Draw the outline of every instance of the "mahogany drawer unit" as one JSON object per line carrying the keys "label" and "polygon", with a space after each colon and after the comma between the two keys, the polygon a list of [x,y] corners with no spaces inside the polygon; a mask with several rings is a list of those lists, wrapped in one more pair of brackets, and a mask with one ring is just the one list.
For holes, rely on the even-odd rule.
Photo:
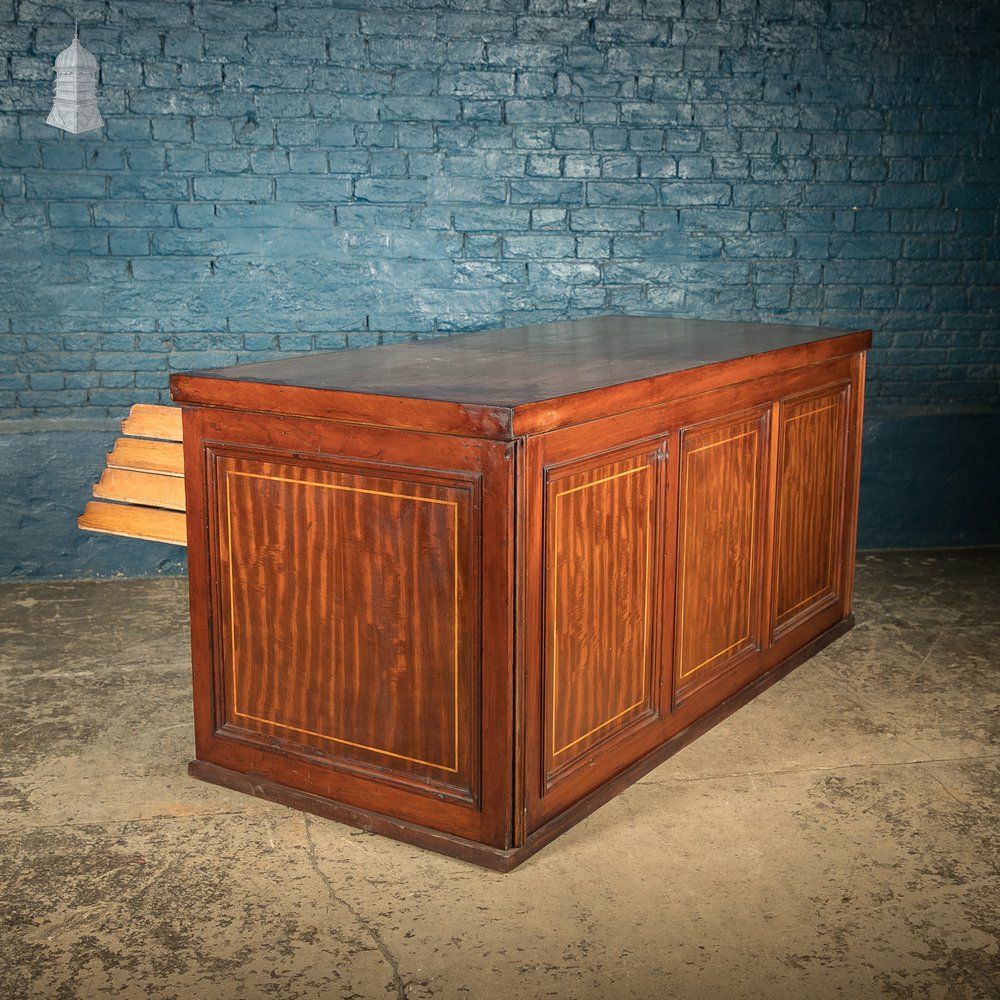
{"label": "mahogany drawer unit", "polygon": [[865,355],[870,332],[638,317],[607,317],[479,333],[174,375],[171,396],[182,406],[196,729],[194,776],[501,870],[509,870],[850,627]]}

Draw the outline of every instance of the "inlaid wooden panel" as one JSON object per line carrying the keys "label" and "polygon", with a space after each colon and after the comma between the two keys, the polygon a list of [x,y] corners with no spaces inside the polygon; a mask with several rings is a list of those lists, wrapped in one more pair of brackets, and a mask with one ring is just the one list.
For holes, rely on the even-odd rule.
{"label": "inlaid wooden panel", "polygon": [[725,672],[749,651],[760,649],[760,585],[766,461],[767,409],[684,430],[681,434],[674,667],[675,701]]}
{"label": "inlaid wooden panel", "polygon": [[784,401],[780,407],[780,425],[775,542],[772,636],[778,636],[820,607],[837,598],[839,591],[841,538],[845,484],[847,386]]}
{"label": "inlaid wooden panel", "polygon": [[617,735],[654,711],[655,703],[652,676],[654,506],[659,454],[654,450],[561,470],[547,477],[545,521],[546,526],[545,657],[545,721],[543,727],[546,775],[549,781],[599,743]]}
{"label": "inlaid wooden panel", "polygon": [[320,753],[345,768],[365,768],[406,781],[417,779],[474,792],[479,737],[472,706],[479,693],[475,673],[475,589],[472,570],[477,553],[471,526],[474,498],[471,485],[394,478],[355,470],[225,456],[216,462],[223,645],[224,724],[313,755]]}

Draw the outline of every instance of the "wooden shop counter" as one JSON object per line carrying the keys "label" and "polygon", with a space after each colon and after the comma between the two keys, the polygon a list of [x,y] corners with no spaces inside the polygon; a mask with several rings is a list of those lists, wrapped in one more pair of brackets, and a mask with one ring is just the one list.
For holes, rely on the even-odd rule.
{"label": "wooden shop counter", "polygon": [[866,332],[650,318],[607,317],[467,335],[174,375],[171,396],[182,408],[197,748],[194,776],[501,870],[510,869],[850,627]]}

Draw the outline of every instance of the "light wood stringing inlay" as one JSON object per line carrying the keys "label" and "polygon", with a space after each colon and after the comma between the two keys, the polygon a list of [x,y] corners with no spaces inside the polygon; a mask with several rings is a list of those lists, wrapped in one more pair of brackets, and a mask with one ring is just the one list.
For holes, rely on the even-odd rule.
{"label": "light wood stringing inlay", "polygon": [[[753,593],[755,582],[761,430],[758,417],[753,417],[754,427],[683,451],[681,523],[684,527],[679,540],[680,554],[677,601],[678,613],[676,662],[678,682],[683,682],[697,673],[721,662],[728,654],[754,644],[753,627],[754,608]],[[692,654],[692,636],[704,637],[704,629],[689,630],[690,612],[688,601],[691,595],[688,588],[690,553],[688,525],[700,515],[691,508],[691,484],[695,478],[693,466],[696,455],[712,461],[708,453],[725,445],[730,445],[730,455],[723,460],[716,459],[718,469],[727,468],[734,474],[722,476],[718,485],[737,493],[742,500],[749,491],[749,507],[745,520],[747,538],[744,579],[737,582],[743,605],[739,623],[732,629],[739,636],[705,656],[706,649]],[[752,451],[744,459],[737,450],[734,443],[752,438]],[[704,556],[702,535],[691,531],[699,541],[698,556]],[[725,431],[724,427],[702,432],[699,437]],[[699,584],[706,582],[707,574],[700,572],[695,575]],[[743,475],[737,474],[733,466],[742,467]],[[733,511],[740,513],[739,505],[733,504]],[[700,655],[700,659],[693,663],[689,661]],[[745,426],[748,421],[744,419],[738,422]],[[745,473],[747,468],[752,472],[748,478]]]}
{"label": "light wood stringing inlay", "polygon": [[[647,514],[645,528],[645,561],[644,576],[643,639],[640,698],[582,734],[558,746],[558,730],[557,709],[559,705],[559,677],[560,667],[558,654],[560,633],[558,613],[552,613],[552,668],[551,753],[553,758],[563,754],[596,733],[643,705],[647,699],[647,671],[651,589],[650,571],[651,523],[653,499],[651,490],[647,502]],[[554,535],[558,542],[560,538],[560,500],[564,497],[650,470],[649,463],[639,466],[555,493],[553,501]],[[558,607],[559,558],[557,553],[553,558],[552,568],[554,609]]]}
{"label": "light wood stringing inlay", "polygon": [[[841,482],[842,419],[845,401],[844,388],[839,388],[832,403],[829,396],[784,404],[790,411],[782,417],[781,465],[809,471],[813,480],[798,482],[796,491],[792,495],[788,473],[781,473],[781,495],[779,500],[776,550],[778,554],[774,617],[778,626],[793,619],[800,610],[836,591],[836,538],[839,502],[835,494]],[[806,567],[812,568],[812,586],[806,587]],[[808,488],[812,489],[809,503],[802,502],[801,495]],[[803,451],[809,454],[812,463],[801,462]],[[802,555],[807,548],[811,558],[803,562]],[[832,414],[819,421],[814,420],[824,414]]]}
{"label": "light wood stringing inlay", "polygon": [[[227,470],[225,483],[227,530],[227,548],[230,553],[229,570],[231,679],[233,695],[232,713],[237,717],[266,724],[281,729],[376,753],[453,774],[459,772],[459,621],[458,598],[459,591],[458,504],[452,501],[377,490],[253,473]],[[452,508],[453,555],[453,670],[454,754],[453,761],[449,764],[426,760],[321,732],[254,715],[239,709],[239,687],[237,681],[237,665],[234,564],[231,554],[233,550],[232,513],[230,482],[232,477],[262,480],[316,488],[448,506]]]}

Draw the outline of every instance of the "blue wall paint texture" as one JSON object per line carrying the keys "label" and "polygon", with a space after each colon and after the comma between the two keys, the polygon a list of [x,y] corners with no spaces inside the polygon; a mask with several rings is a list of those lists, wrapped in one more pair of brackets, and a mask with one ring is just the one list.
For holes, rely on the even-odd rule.
{"label": "blue wall paint texture", "polygon": [[[93,422],[121,417],[133,402],[165,402],[170,372],[592,314],[627,312],[874,329],[861,538],[870,545],[1000,542],[995,504],[977,521],[950,527],[904,516],[917,491],[912,477],[893,475],[895,454],[954,456],[954,433],[1000,435],[1000,6],[992,0],[401,0],[353,3],[294,0],[132,0],[128,2],[0,0],[0,457],[6,481],[0,577],[177,571],[177,550],[77,536],[72,521],[104,459]],[[82,43],[99,57],[103,131],[72,137],[46,125],[54,56],[68,44],[78,15]],[[25,473],[68,462],[81,486],[57,491]],[[982,461],[973,458],[946,480],[952,492],[984,489]]]}

